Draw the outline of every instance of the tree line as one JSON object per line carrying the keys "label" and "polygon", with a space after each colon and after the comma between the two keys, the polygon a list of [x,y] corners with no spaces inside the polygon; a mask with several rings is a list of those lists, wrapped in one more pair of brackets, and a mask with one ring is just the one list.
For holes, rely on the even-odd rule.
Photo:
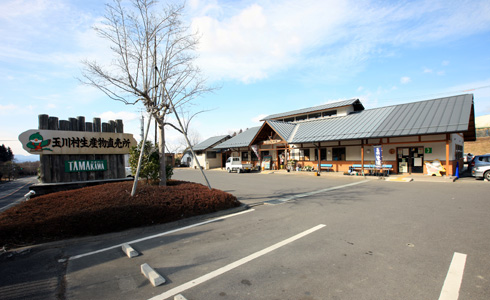
{"label": "tree line", "polygon": [[40,161],[18,163],[14,162],[14,156],[13,152],[10,147],[6,147],[3,143],[0,147],[0,181],[5,180],[9,181],[21,176],[26,176],[37,175],[40,164]]}

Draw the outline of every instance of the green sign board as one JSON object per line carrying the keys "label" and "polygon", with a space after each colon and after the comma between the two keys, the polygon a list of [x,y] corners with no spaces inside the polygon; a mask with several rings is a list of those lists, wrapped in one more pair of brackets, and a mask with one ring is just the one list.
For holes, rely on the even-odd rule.
{"label": "green sign board", "polygon": [[432,152],[432,148],[425,148],[425,153],[427,154],[431,154]]}
{"label": "green sign board", "polygon": [[106,171],[107,169],[107,160],[76,160],[72,161],[65,161],[65,172],[81,172],[102,171]]}

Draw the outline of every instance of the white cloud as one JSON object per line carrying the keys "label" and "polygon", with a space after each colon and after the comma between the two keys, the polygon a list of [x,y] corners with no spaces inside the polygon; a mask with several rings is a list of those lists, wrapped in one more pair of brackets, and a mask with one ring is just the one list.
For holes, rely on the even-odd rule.
{"label": "white cloud", "polygon": [[451,63],[449,61],[445,60],[446,61],[442,61],[441,65],[443,66],[447,66]]}
{"label": "white cloud", "polygon": [[425,67],[423,69],[423,73],[433,73],[433,70],[429,68]]}
{"label": "white cloud", "polygon": [[411,82],[411,78],[406,76],[405,77],[401,77],[400,82],[401,83],[403,84],[407,84]]}
{"label": "white cloud", "polygon": [[252,122],[261,124],[263,123],[259,120],[262,120],[269,115],[264,114],[261,114],[259,115],[258,115],[250,120],[252,121]]}
{"label": "white cloud", "polygon": [[191,4],[193,16],[192,28],[202,34],[199,63],[212,80],[231,79],[249,82],[266,78],[276,73],[293,68],[310,72],[313,68],[317,74],[306,74],[308,78],[316,78],[334,80],[345,75],[354,74],[362,70],[364,65],[371,57],[391,55],[397,51],[395,47],[429,42],[436,43],[445,39],[452,39],[488,30],[490,26],[490,5],[488,1],[461,2],[433,1],[412,1],[404,3],[361,1],[319,1],[307,0],[299,2],[294,0],[257,2],[253,4],[247,1],[239,1],[232,4],[220,3],[214,0],[206,1],[192,0]]}
{"label": "white cloud", "polygon": [[128,122],[139,118],[139,115],[136,113],[134,113],[126,111],[112,112],[114,111],[109,111],[101,113],[97,116],[104,120],[115,120],[120,119],[126,122]]}
{"label": "white cloud", "polygon": [[0,115],[6,115],[10,114],[14,111],[18,109],[19,109],[19,107],[13,104],[1,105],[0,103]]}

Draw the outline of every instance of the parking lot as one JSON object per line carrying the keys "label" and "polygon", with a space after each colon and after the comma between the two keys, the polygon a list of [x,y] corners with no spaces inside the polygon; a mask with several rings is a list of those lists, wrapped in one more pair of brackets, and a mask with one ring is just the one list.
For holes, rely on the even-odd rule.
{"label": "parking lot", "polygon": [[[63,266],[65,276],[58,297],[68,299],[174,299],[175,295],[181,295],[189,300],[214,299],[484,299],[490,298],[490,261],[489,252],[490,204],[487,194],[488,182],[474,180],[393,182],[359,177],[274,173],[229,174],[221,171],[207,171],[211,186],[234,194],[252,208],[227,214],[82,240],[31,251],[25,258],[40,257],[48,250],[50,259]],[[141,274],[140,267],[145,262],[165,278],[166,283],[155,287]],[[174,179],[204,182],[199,171],[176,169]],[[129,259],[121,250],[121,243],[128,243],[141,254]]]}

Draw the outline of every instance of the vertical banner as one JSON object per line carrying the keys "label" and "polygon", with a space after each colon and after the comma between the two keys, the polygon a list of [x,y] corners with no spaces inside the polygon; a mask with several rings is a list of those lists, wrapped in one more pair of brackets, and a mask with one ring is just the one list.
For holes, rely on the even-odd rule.
{"label": "vertical banner", "polygon": [[376,168],[382,168],[382,147],[380,146],[374,146],[375,164]]}
{"label": "vertical banner", "polygon": [[261,158],[258,152],[258,145],[252,145],[251,148],[252,149],[259,160],[260,162]]}

